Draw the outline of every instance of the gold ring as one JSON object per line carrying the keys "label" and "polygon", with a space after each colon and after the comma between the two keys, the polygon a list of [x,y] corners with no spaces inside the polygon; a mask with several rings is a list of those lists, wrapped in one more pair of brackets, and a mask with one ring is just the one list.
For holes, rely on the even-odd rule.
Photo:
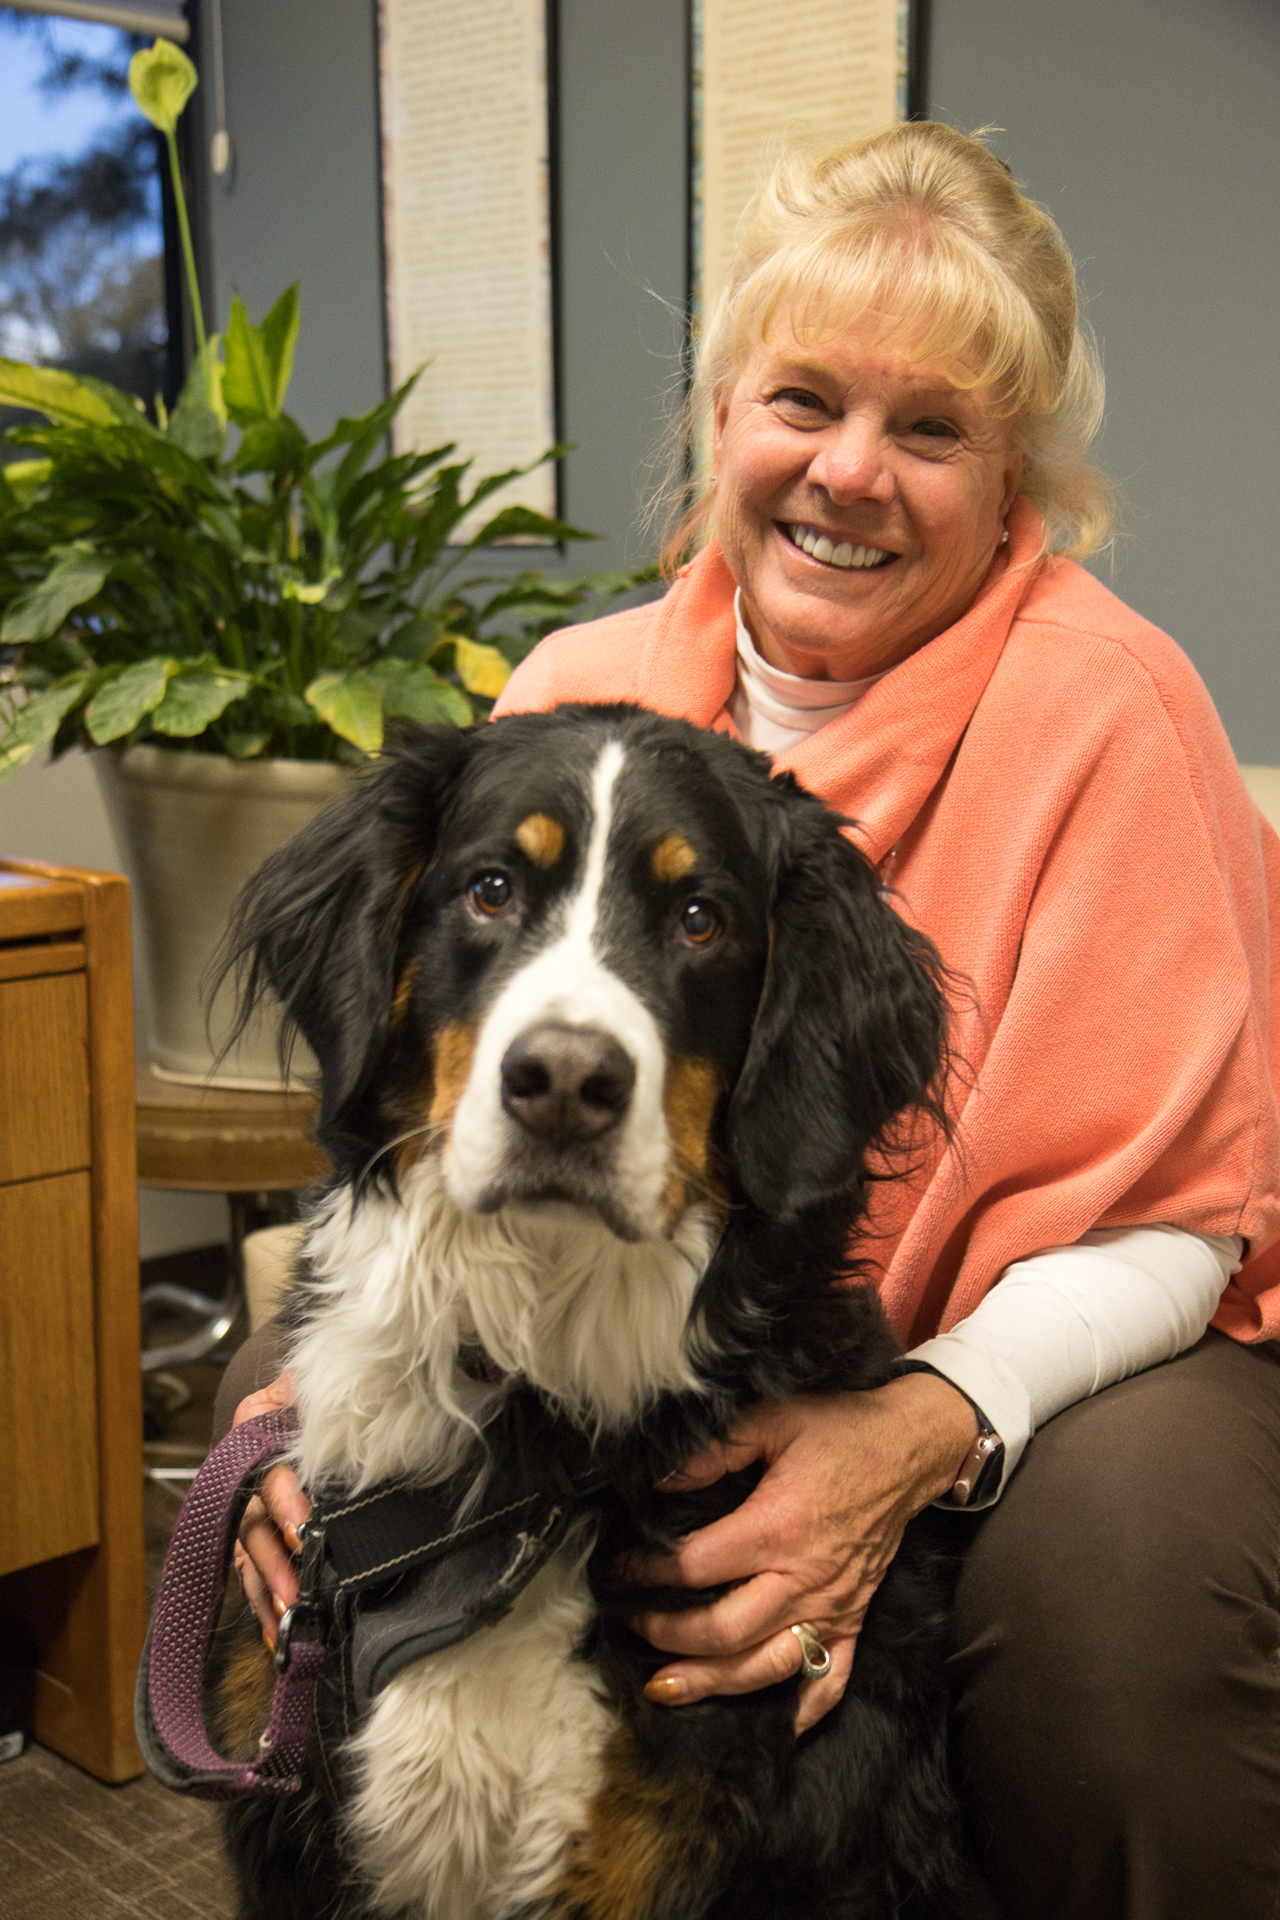
{"label": "gold ring", "polygon": [[822,1678],[829,1672],[831,1664],[830,1652],[820,1640],[811,1622],[800,1622],[789,1629],[797,1637],[801,1652],[801,1676],[806,1679]]}

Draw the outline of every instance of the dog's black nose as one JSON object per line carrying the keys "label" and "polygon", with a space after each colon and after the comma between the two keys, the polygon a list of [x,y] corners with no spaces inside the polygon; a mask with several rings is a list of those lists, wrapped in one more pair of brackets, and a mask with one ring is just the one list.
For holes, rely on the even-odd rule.
{"label": "dog's black nose", "polygon": [[559,1147],[594,1139],[616,1125],[626,1112],[635,1083],[635,1066],[618,1041],[598,1029],[548,1023],[530,1029],[511,1043],[501,1067],[503,1108],[525,1129]]}

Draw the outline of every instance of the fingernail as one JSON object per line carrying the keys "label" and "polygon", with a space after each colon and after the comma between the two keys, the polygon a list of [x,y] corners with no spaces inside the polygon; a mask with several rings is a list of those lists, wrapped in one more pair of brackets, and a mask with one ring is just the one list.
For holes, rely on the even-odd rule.
{"label": "fingernail", "polygon": [[265,1627],[262,1630],[262,1640],[268,1651],[274,1654],[275,1650],[276,1642],[274,1637],[268,1633]]}
{"label": "fingernail", "polygon": [[287,1610],[286,1604],[280,1596],[276,1595],[272,1595],[272,1604],[277,1618],[282,1618]]}
{"label": "fingernail", "polygon": [[667,1706],[673,1706],[685,1703],[690,1692],[687,1683],[682,1679],[675,1677],[656,1677],[646,1684],[644,1691],[646,1696],[652,1703]]}
{"label": "fingernail", "polygon": [[302,1550],[302,1543],[296,1527],[292,1522],[285,1522],[283,1529],[283,1536],[292,1554],[299,1554]]}

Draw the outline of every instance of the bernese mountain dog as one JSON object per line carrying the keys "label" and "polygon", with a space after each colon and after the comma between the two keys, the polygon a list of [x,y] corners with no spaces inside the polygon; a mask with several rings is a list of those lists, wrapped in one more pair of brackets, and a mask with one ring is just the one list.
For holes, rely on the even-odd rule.
{"label": "bernese mountain dog", "polygon": [[[851,1245],[869,1190],[908,1135],[938,1124],[946,1019],[939,958],[887,903],[876,873],[821,802],[733,740],[630,707],[576,705],[471,729],[415,728],[259,871],[244,897],[233,945],[248,1009],[273,992],[323,1071],[318,1135],[334,1167],[314,1205],[287,1317],[300,1423],[294,1465],[312,1496],[358,1503],[371,1488],[445,1488],[460,1532],[504,1484],[506,1447],[567,1490],[540,1534],[513,1536],[525,1572],[471,1613],[475,1632],[431,1636],[432,1595],[398,1579],[364,1609],[377,1658],[336,1651],[301,1793],[237,1801],[227,1816],[245,1920],[535,1920],[958,1920],[987,1910],[967,1862],[947,1767],[940,1611],[926,1547],[911,1531],[868,1612],[843,1702],[799,1739],[793,1726],[799,1680],[674,1710],[649,1704],[644,1683],[663,1661],[628,1625],[639,1599],[620,1582],[628,1548],[663,1546],[744,1498],[759,1474],[731,1475],[698,1495],[663,1492],[663,1480],[756,1402],[872,1388],[893,1375],[897,1348]],[[265,1651],[244,1641],[222,1681],[224,1737],[251,1746],[271,1684]]]}

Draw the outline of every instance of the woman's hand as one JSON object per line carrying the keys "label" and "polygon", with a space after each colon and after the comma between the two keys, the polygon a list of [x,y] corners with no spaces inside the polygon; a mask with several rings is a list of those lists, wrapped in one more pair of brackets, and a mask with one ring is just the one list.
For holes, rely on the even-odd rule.
{"label": "woman's hand", "polygon": [[800,1398],[762,1406],[739,1423],[729,1441],[696,1457],[666,1483],[673,1488],[702,1487],[758,1459],[768,1463],[759,1485],[736,1511],[688,1536],[673,1554],[631,1558],[627,1575],[636,1582],[701,1587],[745,1581],[710,1606],[674,1613],[646,1613],[631,1623],[655,1648],[687,1657],[664,1667],[651,1679],[645,1693],[659,1705],[686,1705],[710,1695],[749,1692],[791,1676],[801,1669],[801,1649],[792,1625],[809,1622],[832,1655],[829,1673],[802,1685],[795,1729],[802,1733],[839,1701],[849,1678],[858,1630],[911,1517],[952,1486],[979,1430],[973,1409],[948,1382],[929,1374],[907,1374],[876,1390],[824,1398]]}
{"label": "woman's hand", "polygon": [[[297,1598],[298,1584],[293,1558],[302,1548],[297,1529],[310,1517],[310,1504],[290,1468],[278,1465],[265,1476],[260,1492],[250,1501],[242,1521],[232,1557],[246,1597],[261,1626],[265,1643],[274,1650],[278,1619]],[[291,1379],[287,1371],[266,1387],[245,1398],[235,1409],[233,1428],[254,1417],[292,1404],[295,1396]]]}

